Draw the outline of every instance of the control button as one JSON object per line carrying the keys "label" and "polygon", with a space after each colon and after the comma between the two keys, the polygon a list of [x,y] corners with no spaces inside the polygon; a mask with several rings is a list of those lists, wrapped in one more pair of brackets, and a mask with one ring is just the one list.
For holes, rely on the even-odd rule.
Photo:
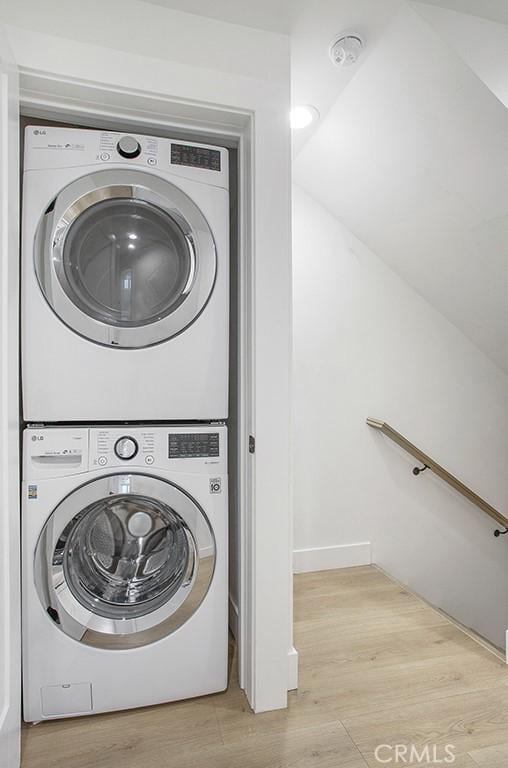
{"label": "control button", "polygon": [[147,465],[151,465],[154,463],[154,459],[153,455],[147,455],[145,458],[145,462]]}
{"label": "control button", "polygon": [[147,162],[147,164],[151,166],[155,166],[157,163],[157,159],[154,157],[148,157]]}
{"label": "control button", "polygon": [[110,160],[110,154],[106,152],[102,152],[100,156],[101,161],[105,161]]}
{"label": "control button", "polygon": [[98,459],[98,464],[101,466],[105,466],[107,463],[107,458],[104,456],[100,456]]}
{"label": "control button", "polygon": [[124,436],[115,441],[114,450],[115,454],[119,459],[126,460],[134,458],[138,451],[138,445],[135,439],[129,436]]}
{"label": "control button", "polygon": [[135,138],[131,136],[124,136],[118,141],[117,145],[117,149],[119,153],[122,157],[129,158],[134,158],[139,156],[141,152],[141,146]]}

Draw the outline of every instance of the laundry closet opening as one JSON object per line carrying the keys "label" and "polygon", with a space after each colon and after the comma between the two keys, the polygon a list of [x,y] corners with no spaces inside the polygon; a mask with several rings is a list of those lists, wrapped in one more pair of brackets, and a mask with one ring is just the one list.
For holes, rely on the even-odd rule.
{"label": "laundry closet opening", "polygon": [[[189,130],[104,123],[90,119],[65,123],[60,116],[20,115],[22,192],[21,358],[22,538],[24,590],[24,720],[31,721],[154,704],[219,691],[232,673],[222,667],[221,650],[228,624],[231,640],[228,666],[239,661],[230,649],[241,644],[242,587],[241,582],[242,427],[245,383],[242,379],[242,298],[238,216],[238,153],[236,141]],[[104,690],[90,672],[108,678],[112,651],[125,660],[114,674],[127,677],[127,665],[141,665],[135,676],[145,675],[152,656],[154,670],[173,656],[170,684],[154,672],[149,684],[114,692],[115,681]],[[73,680],[58,666],[60,660],[30,646],[30,636],[53,633],[64,657],[70,640],[83,648]],[[57,399],[45,383],[45,369],[59,382]],[[185,624],[195,620],[193,637],[185,636]],[[146,654],[127,661],[126,653]]]}

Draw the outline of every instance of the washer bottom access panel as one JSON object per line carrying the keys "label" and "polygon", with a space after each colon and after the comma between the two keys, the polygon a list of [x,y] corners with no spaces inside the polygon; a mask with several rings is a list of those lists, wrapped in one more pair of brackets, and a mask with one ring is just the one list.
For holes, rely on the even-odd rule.
{"label": "washer bottom access panel", "polygon": [[25,721],[35,721],[137,707],[223,691],[227,685],[227,432],[224,424],[132,427],[61,427],[29,428],[24,431],[23,530],[23,676]]}

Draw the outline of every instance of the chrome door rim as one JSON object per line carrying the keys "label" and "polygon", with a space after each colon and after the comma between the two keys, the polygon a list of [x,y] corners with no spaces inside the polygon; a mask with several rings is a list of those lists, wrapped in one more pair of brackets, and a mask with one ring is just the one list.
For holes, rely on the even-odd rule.
{"label": "chrome door rim", "polygon": [[[163,479],[140,473],[115,473],[91,480],[74,490],[57,505],[48,519],[39,537],[34,558],[35,586],[43,608],[65,634],[85,644],[108,649],[127,649],[152,643],[172,633],[186,622],[198,608],[207,594],[214,574],[216,555],[215,539],[208,518],[198,503],[181,488]],[[55,559],[55,551],[65,529],[89,505],[115,495],[127,495],[131,493],[151,497],[171,507],[185,522],[192,540],[193,558],[178,590],[163,606],[135,618],[112,619],[94,613],[78,601],[66,580],[62,558]]]}
{"label": "chrome door rim", "polygon": [[[217,258],[215,242],[209,226],[201,210],[183,191],[169,181],[143,171],[119,169],[93,172],[72,182],[61,191],[40,219],[34,239],[34,262],[37,279],[43,295],[51,308],[64,324],[84,338],[104,346],[127,349],[148,347],[161,343],[181,333],[197,319],[207,304],[215,284],[217,269]],[[187,243],[190,261],[189,277],[183,292],[184,298],[173,311],[157,320],[144,325],[125,327],[106,323],[82,311],[72,300],[64,289],[63,270],[63,253],[66,237],[72,225],[83,212],[100,202],[113,199],[136,200],[153,205],[168,215],[180,228]]]}

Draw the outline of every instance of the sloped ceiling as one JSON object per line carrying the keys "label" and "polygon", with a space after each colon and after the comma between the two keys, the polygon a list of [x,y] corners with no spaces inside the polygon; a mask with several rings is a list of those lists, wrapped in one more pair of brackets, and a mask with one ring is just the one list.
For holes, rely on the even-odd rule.
{"label": "sloped ceiling", "polygon": [[295,179],[310,193],[507,372],[508,368],[508,110],[436,31],[408,5],[398,12],[376,47],[335,102],[324,121],[300,153],[295,164]]}
{"label": "sloped ceiling", "polygon": [[436,6],[446,8],[464,14],[485,18],[497,22],[508,24],[508,3],[504,0],[418,0],[430,6]]}
{"label": "sloped ceiling", "polygon": [[198,0],[144,0],[144,2],[214,19],[283,34],[289,34],[291,25],[291,0],[257,0],[253,2],[249,0]]}
{"label": "sloped ceiling", "polygon": [[424,2],[413,2],[412,6],[434,29],[451,48],[455,50],[488,87],[504,104],[508,107],[508,1],[505,5],[507,23],[499,23],[476,16],[461,13]]}

